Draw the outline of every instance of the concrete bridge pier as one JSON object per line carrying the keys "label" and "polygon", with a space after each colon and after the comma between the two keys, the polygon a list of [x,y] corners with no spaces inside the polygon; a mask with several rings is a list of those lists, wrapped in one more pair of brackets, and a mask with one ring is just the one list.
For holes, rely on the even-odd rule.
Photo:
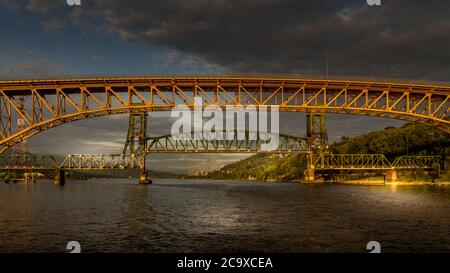
{"label": "concrete bridge pier", "polygon": [[57,169],[55,172],[54,180],[54,184],[56,185],[63,186],[65,185],[65,177],[64,175],[65,173],[63,169]]}
{"label": "concrete bridge pier", "polygon": [[149,171],[148,171],[144,169],[143,168],[140,172],[139,180],[139,184],[144,184],[142,185],[148,184],[152,184],[152,180],[150,178]]}
{"label": "concrete bridge pier", "polygon": [[389,170],[385,172],[385,181],[388,182],[397,182],[398,178],[398,174],[397,170]]}
{"label": "concrete bridge pier", "polygon": [[315,173],[314,168],[307,168],[304,172],[304,178],[305,182],[314,182],[315,180]]}
{"label": "concrete bridge pier", "polygon": [[5,174],[4,179],[5,184],[9,184],[10,182],[11,177],[10,174]]}

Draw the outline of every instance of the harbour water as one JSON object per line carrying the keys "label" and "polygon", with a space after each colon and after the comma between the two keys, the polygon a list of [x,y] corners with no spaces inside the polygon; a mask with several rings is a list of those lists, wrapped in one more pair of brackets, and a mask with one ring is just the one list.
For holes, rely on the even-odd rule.
{"label": "harbour water", "polygon": [[36,184],[0,184],[0,252],[68,252],[65,247],[69,241],[79,241],[83,252],[362,252],[368,252],[365,247],[369,241],[379,241],[383,252],[450,252],[450,186],[394,186],[305,185],[293,183],[277,183],[157,179],[149,186],[137,185],[135,180],[121,179],[93,179],[85,181],[68,181],[64,187],[55,186],[52,182],[40,181]]}

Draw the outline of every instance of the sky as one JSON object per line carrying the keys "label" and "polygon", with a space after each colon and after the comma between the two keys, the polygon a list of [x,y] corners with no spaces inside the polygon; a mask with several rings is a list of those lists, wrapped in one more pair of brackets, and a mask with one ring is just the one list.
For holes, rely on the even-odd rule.
{"label": "sky", "polygon": [[[180,0],[81,0],[81,6],[69,6],[66,0],[0,0],[0,79],[45,78],[65,76],[131,75],[135,76],[154,75],[319,75],[328,74],[349,77],[393,78],[420,81],[450,81],[450,2],[446,0],[382,0],[381,6],[369,6],[365,0],[304,0]],[[30,139],[30,150],[34,153],[64,155],[68,153],[107,153],[120,152],[127,130],[127,116],[110,116],[66,124],[42,133]],[[216,168],[245,155],[151,155],[150,168],[154,170],[180,172],[210,166]],[[403,123],[396,120],[329,114],[327,118],[327,130],[332,141],[344,136],[352,136],[390,126],[399,126]],[[281,114],[281,132],[294,135],[304,135],[304,114]],[[150,133],[156,135],[170,132],[168,113],[151,113],[149,121]]]}

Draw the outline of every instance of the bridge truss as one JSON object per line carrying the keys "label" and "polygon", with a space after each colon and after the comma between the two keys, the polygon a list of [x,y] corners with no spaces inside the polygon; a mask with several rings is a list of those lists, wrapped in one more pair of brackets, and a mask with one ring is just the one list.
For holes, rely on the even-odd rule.
{"label": "bridge truss", "polygon": [[[280,111],[289,112],[303,112],[311,110],[345,114],[353,114],[385,117],[423,123],[450,133],[449,107],[450,103],[450,86],[443,85],[354,80],[308,79],[291,77],[278,78],[250,77],[146,77],[144,78],[97,78],[54,80],[32,80],[0,81],[0,153],[42,131],[73,121],[107,115],[133,112],[169,111],[179,103],[194,108],[194,97],[201,97],[204,106],[213,105],[224,108],[228,106],[279,106]],[[13,126],[18,117],[24,121],[24,126],[18,129]],[[26,100],[21,106],[21,98]]]}
{"label": "bridge truss", "polygon": [[[31,170],[46,170],[51,169],[78,170],[98,170],[131,169],[141,169],[140,159],[133,155],[113,154],[69,154],[59,165],[52,156],[36,155],[10,156],[0,156],[0,170],[10,170],[14,169]],[[313,155],[313,165],[315,170],[386,170],[395,169],[399,170],[404,169],[432,169],[437,164],[441,164],[441,157],[437,156],[401,156],[396,158],[392,163],[382,154],[329,154],[319,154]],[[287,153],[287,150],[277,150],[269,153]],[[247,150],[243,150],[238,153],[255,153],[255,151]],[[206,150],[197,150],[198,153],[204,153],[215,152]],[[185,153],[185,150],[178,150],[177,153]],[[302,150],[301,153],[307,153]]]}
{"label": "bridge truss", "polygon": [[[239,132],[233,131],[233,139],[224,139],[218,135],[214,137],[197,133],[186,135],[179,135],[173,136],[169,135],[158,137],[154,137],[148,138],[148,142],[147,153],[234,153],[280,153],[305,152],[308,148],[308,144],[305,138],[296,137],[282,134],[276,136],[270,133],[254,133],[254,137],[251,137],[251,133],[247,132],[242,132],[243,138],[239,138]],[[262,149],[262,145],[267,144],[270,139],[277,138],[278,144],[274,150],[269,151]],[[222,134],[227,132],[219,132]]]}
{"label": "bridge truss", "polygon": [[442,158],[438,156],[400,156],[395,159],[392,165],[396,169],[432,169],[436,167],[441,165]]}
{"label": "bridge truss", "polygon": [[60,168],[66,170],[112,170],[119,169],[117,170],[130,169],[141,169],[141,162],[140,158],[135,155],[111,154],[69,154],[64,160],[59,167]]}
{"label": "bridge truss", "polygon": [[396,170],[419,169],[433,169],[436,165],[441,165],[441,157],[437,156],[401,156],[396,158],[392,163],[382,154],[340,154],[324,153],[322,154],[318,154],[312,155],[312,167],[317,170]]}

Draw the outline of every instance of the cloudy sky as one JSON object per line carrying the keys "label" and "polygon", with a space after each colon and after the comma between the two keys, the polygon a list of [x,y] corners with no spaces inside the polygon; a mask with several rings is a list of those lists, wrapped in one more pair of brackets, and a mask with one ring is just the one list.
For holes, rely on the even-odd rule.
{"label": "cloudy sky", "polygon": [[[356,76],[394,78],[433,81],[450,81],[450,2],[446,0],[382,0],[382,6],[370,6],[363,0],[179,0],[81,0],[81,6],[68,6],[65,0],[0,0],[0,79],[51,77],[69,75],[175,75],[286,74],[304,75],[313,74],[325,74],[327,61],[329,74],[343,76]],[[62,155],[71,152],[119,152],[126,134],[127,116],[118,116],[81,121],[59,127],[37,135],[30,140],[31,151],[37,153],[54,153]],[[403,124],[394,120],[330,115],[328,119],[329,136],[333,139]],[[204,156],[177,155],[173,156],[153,156],[150,164],[152,169],[182,172],[188,168],[198,168],[202,166],[220,166],[241,156],[220,155]],[[304,114],[283,114],[280,127],[284,133],[303,135]],[[149,124],[152,134],[168,133],[168,115],[152,113]]]}

